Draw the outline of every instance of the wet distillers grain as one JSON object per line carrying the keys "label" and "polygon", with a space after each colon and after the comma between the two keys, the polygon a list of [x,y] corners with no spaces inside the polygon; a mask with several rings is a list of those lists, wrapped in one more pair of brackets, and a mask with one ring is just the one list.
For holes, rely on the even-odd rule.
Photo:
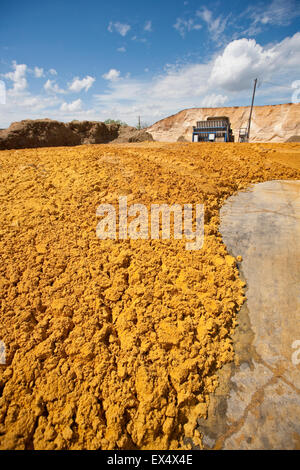
{"label": "wet distillers grain", "polygon": [[[152,144],[103,145],[0,151],[0,253],[0,338],[6,347],[6,363],[0,366],[0,449],[176,449],[201,444],[201,436],[195,431],[197,417],[205,417],[210,395],[217,386],[216,372],[225,363],[234,359],[232,336],[244,298],[244,284],[240,279],[235,260],[226,250],[218,230],[220,208],[227,197],[250,183],[276,179],[300,179],[300,171],[270,159],[279,148],[282,157],[286,148],[299,155],[300,144],[257,145],[245,144]],[[205,242],[202,251],[187,251],[183,240],[99,240],[96,236],[96,208],[103,203],[116,204],[120,195],[127,196],[129,203],[142,203],[149,207],[151,203],[182,204],[205,203]]]}

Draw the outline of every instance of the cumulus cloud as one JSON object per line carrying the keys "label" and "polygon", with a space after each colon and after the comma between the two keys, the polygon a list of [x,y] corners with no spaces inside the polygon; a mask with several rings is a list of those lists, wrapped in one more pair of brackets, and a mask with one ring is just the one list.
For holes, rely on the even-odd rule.
{"label": "cumulus cloud", "polygon": [[50,117],[52,112],[53,119],[57,118],[57,107],[60,103],[60,100],[56,96],[48,96],[44,94],[34,95],[27,90],[23,90],[22,92],[17,94],[11,91],[6,93],[5,113],[1,115],[0,127],[7,127],[11,122],[18,121],[22,119],[34,119],[46,117]]}
{"label": "cumulus cloud", "polygon": [[51,68],[49,71],[50,74],[53,75],[57,75],[57,71],[55,69]]}
{"label": "cumulus cloud", "polygon": [[54,80],[51,80],[49,79],[45,82],[44,87],[45,91],[46,91],[49,93],[57,94],[61,94],[65,93],[65,90],[61,89]]}
{"label": "cumulus cloud", "polygon": [[196,97],[202,96],[206,90],[210,67],[204,64],[193,64],[184,66],[178,69],[174,69],[172,68],[168,69],[167,74],[155,78],[152,84],[150,94],[155,98],[179,100],[186,99],[189,103],[193,103]]}
{"label": "cumulus cloud", "polygon": [[123,46],[121,47],[120,47],[116,50],[119,52],[126,52],[126,48]]}
{"label": "cumulus cloud", "polygon": [[95,95],[96,103],[102,111],[114,118],[118,117],[128,122],[135,123],[138,115],[142,115],[144,120],[151,122],[159,119],[164,116],[171,114],[183,108],[200,106],[201,98],[207,94],[207,82],[210,73],[210,69],[208,65],[198,64],[184,67],[178,70],[170,68],[167,73],[145,80],[138,80],[130,77],[121,79],[117,82],[110,82],[108,90],[104,93]]}
{"label": "cumulus cloud", "polygon": [[287,72],[291,68],[296,68],[300,61],[300,33],[296,33],[293,37],[287,38],[282,42],[270,47],[263,47],[254,40],[245,38],[233,41],[227,45],[222,54],[217,57],[214,63],[211,75],[211,82],[216,86],[221,86],[223,89],[231,91],[239,91],[249,89],[254,78],[269,79],[275,71]]}
{"label": "cumulus cloud", "polygon": [[40,78],[44,76],[44,69],[42,68],[40,68],[36,66],[34,69],[34,74],[36,78]]}
{"label": "cumulus cloud", "polygon": [[[263,85],[257,89],[256,104],[290,102],[295,89],[291,87],[299,78],[300,46],[300,32],[292,37],[288,37],[279,43],[266,46],[262,46],[252,39],[245,38],[231,42],[217,55],[205,63],[194,63],[167,67],[158,75],[148,74],[139,79],[111,68],[103,77],[107,80],[107,85],[102,92],[94,95],[92,110],[87,108],[84,101],[78,100],[67,103],[64,93],[70,92],[69,89],[61,90],[53,79],[45,83],[44,90],[52,94],[31,95],[27,89],[13,96],[8,91],[5,112],[0,123],[0,127],[4,127],[8,121],[47,116],[56,119],[70,119],[70,113],[73,118],[103,120],[108,117],[123,120],[131,124],[135,124],[139,115],[146,121],[150,123],[186,108],[197,107],[212,107],[228,105],[246,105],[250,103],[254,77],[258,77]],[[18,70],[18,77],[26,72]],[[276,86],[270,85],[268,81],[278,84]]]}
{"label": "cumulus cloud", "polygon": [[11,90],[12,93],[19,93],[23,91],[27,88],[27,81],[26,77],[27,65],[25,64],[19,64],[18,65],[16,61],[13,61],[12,66],[14,71],[3,74],[4,78],[11,80],[13,83],[13,87]]}
{"label": "cumulus cloud", "polygon": [[131,28],[131,27],[129,24],[117,22],[113,23],[114,22],[110,22],[107,29],[108,29],[109,32],[116,32],[120,34],[120,35],[124,37],[128,33]]}
{"label": "cumulus cloud", "polygon": [[[227,105],[249,105],[253,84],[253,78],[257,77],[266,80],[271,79],[281,85],[281,95],[278,95],[278,89],[272,85],[266,85],[263,90],[258,88],[257,98],[275,103],[290,100],[293,92],[291,84],[298,76],[300,33],[277,44],[264,48],[253,40],[245,39],[234,41],[228,44],[221,54],[205,64],[191,64],[178,67],[167,67],[164,73],[148,79],[139,80],[125,77],[118,81],[110,81],[108,89],[104,93],[95,95],[96,103],[108,115],[134,123],[140,113],[146,121],[150,122],[189,107],[215,107]],[[284,69],[285,76],[281,75]]]}
{"label": "cumulus cloud", "polygon": [[61,111],[68,112],[72,112],[81,110],[82,104],[82,102],[80,98],[69,103],[65,102],[62,103],[60,109]]}
{"label": "cumulus cloud", "polygon": [[80,80],[78,77],[75,77],[69,86],[69,90],[73,92],[79,92],[83,90],[88,91],[88,89],[92,86],[96,79],[88,75],[84,78]]}
{"label": "cumulus cloud", "polygon": [[119,71],[115,69],[110,69],[107,73],[102,75],[102,76],[105,80],[112,81],[114,81],[113,82],[118,80],[120,76],[120,71]]}
{"label": "cumulus cloud", "polygon": [[189,32],[193,30],[198,30],[202,28],[202,25],[195,23],[194,19],[188,19],[188,20],[181,18],[177,18],[176,22],[173,26],[179,33],[182,37],[185,37],[186,32]]}

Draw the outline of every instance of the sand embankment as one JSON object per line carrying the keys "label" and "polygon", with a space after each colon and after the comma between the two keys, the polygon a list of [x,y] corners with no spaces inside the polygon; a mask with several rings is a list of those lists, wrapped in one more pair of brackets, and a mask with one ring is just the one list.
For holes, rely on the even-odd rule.
{"label": "sand embankment", "polygon": [[[249,118],[250,106],[246,107],[199,108],[194,108],[183,110],[171,116],[157,122],[147,129],[154,139],[158,141],[163,141],[176,142],[181,136],[187,140],[191,142],[193,126],[196,125],[196,121],[203,120],[210,116],[229,116],[235,137],[235,141],[238,141],[239,127],[246,127]],[[292,137],[300,136],[300,104],[294,104],[288,103],[286,104],[259,106],[255,106],[253,110],[250,141],[253,142],[285,142]]]}

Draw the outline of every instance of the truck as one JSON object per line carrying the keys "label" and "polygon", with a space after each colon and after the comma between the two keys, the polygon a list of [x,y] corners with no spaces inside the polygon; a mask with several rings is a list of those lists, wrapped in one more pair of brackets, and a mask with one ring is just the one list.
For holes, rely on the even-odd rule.
{"label": "truck", "polygon": [[230,119],[226,116],[219,117],[208,117],[206,121],[199,121],[193,127],[192,142],[234,142],[234,136],[231,128]]}

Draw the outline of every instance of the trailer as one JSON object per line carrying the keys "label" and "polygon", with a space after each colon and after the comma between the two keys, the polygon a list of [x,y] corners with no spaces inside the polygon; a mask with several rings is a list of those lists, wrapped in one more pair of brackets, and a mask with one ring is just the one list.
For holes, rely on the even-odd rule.
{"label": "trailer", "polygon": [[233,135],[229,118],[225,116],[220,117],[208,117],[206,121],[198,121],[194,127],[193,125],[193,129],[192,142],[234,142],[234,137]]}

